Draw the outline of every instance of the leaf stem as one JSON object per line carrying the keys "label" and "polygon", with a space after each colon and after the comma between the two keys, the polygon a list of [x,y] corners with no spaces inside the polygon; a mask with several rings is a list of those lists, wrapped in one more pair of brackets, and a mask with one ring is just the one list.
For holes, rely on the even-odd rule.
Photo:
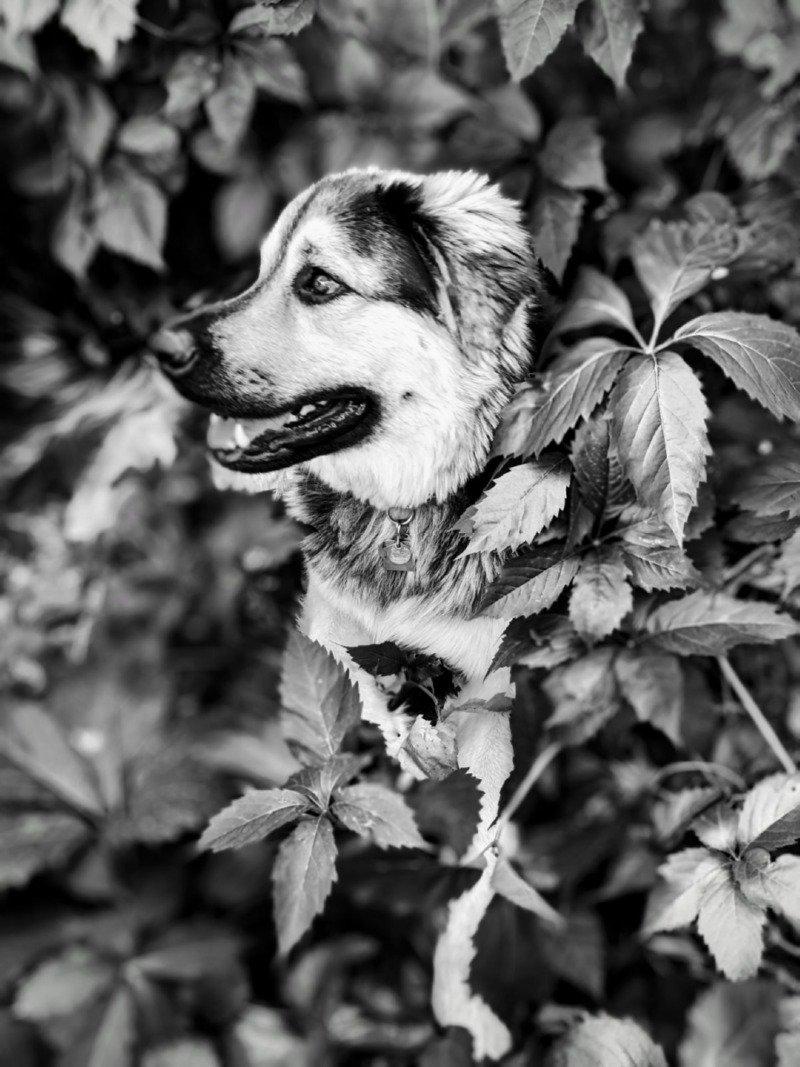
{"label": "leaf stem", "polygon": [[735,772],[721,764],[699,760],[688,760],[672,763],[660,769],[655,776],[655,784],[674,774],[694,772],[703,773],[709,781],[715,777],[726,781],[739,791],[744,791],[746,787],[744,780]]}
{"label": "leaf stem", "polygon": [[545,747],[536,757],[522,780],[517,787],[507,805],[498,817],[494,825],[496,841],[498,839],[503,829],[513,816],[525,799],[530,790],[561,749],[561,745],[554,742]]}
{"label": "leaf stem", "polygon": [[723,676],[747,712],[766,743],[788,774],[798,773],[796,765],[762,711],[732,666],[727,656],[721,655],[716,658]]}

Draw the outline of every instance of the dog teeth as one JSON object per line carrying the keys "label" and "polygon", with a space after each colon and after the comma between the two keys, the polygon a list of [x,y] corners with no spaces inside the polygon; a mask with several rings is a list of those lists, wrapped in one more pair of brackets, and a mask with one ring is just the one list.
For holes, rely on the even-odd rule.
{"label": "dog teeth", "polygon": [[245,448],[250,444],[250,439],[246,431],[240,422],[236,421],[234,425],[233,432],[234,443],[240,448]]}
{"label": "dog teeth", "polygon": [[299,417],[306,417],[311,414],[317,409],[317,405],[313,404],[304,404],[299,411]]}

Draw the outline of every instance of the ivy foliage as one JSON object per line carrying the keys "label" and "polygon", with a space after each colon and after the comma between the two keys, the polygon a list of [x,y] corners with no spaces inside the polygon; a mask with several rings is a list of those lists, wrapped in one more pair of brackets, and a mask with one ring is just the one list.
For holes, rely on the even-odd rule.
{"label": "ivy foliage", "polygon": [[[11,1063],[113,1067],[269,1067],[332,1064],[464,1066],[487,1059],[506,1064],[789,1067],[800,1061],[800,627],[800,149],[800,7],[796,0],[372,0],[0,0],[0,133],[4,206],[0,640],[0,1047]],[[293,630],[302,531],[266,498],[213,492],[206,473],[198,419],[157,376],[147,340],[177,309],[238,291],[253,277],[260,238],[285,204],[324,172],[362,165],[484,170],[521,204],[558,309],[531,376],[505,409],[493,446],[494,480],[458,523],[465,553],[497,552],[503,567],[477,610],[506,626],[493,666],[512,670],[517,696],[460,703],[445,664],[388,642],[349,650],[411,721],[398,766],[362,719],[358,693],[326,650]],[[501,810],[493,847],[473,857],[469,845],[491,794]]]}

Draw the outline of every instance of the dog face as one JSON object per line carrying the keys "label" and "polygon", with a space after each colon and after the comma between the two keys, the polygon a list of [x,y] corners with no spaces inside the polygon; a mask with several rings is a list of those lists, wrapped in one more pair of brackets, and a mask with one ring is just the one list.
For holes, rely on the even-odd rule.
{"label": "dog face", "polygon": [[449,173],[423,176],[374,170],[349,172],[325,178],[289,204],[264,242],[258,279],[245,293],[182,318],[158,339],[165,370],[181,393],[212,412],[207,443],[220,482],[247,489],[263,489],[267,473],[301,464],[331,486],[382,507],[411,506],[447,495],[478,470],[484,460],[499,410],[528,363],[526,317],[537,284],[530,249],[515,206],[477,174]]}

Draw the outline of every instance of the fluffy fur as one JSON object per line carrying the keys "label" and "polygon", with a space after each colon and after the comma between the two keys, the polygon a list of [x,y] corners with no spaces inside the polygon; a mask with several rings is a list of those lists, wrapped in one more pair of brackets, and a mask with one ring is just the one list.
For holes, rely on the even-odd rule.
{"label": "fluffy fur", "polygon": [[[499,415],[516,384],[526,377],[530,362],[529,322],[540,283],[518,207],[478,174],[449,172],[424,176],[366,169],[327,177],[290,203],[263,244],[259,277],[247,293],[189,316],[177,328],[190,333],[201,357],[174,381],[183,394],[223,416],[253,418],[313,393],[358,386],[379,400],[375,423],[354,443],[270,474],[236,472],[214,463],[216,484],[253,493],[269,489],[283,496],[291,512],[314,529],[305,544],[308,584],[300,625],[339,656],[360,684],[367,719],[380,725],[391,751],[398,754],[408,725],[403,714],[389,713],[375,682],[356,668],[345,652],[347,646],[387,640],[440,657],[463,676],[465,695],[498,692],[509,686],[506,671],[485,679],[504,625],[496,620],[473,617],[475,604],[500,563],[494,554],[460,556],[464,541],[452,526],[474,497],[474,480],[484,468]],[[386,512],[394,506],[414,509],[408,532],[417,567],[412,573],[386,571],[379,554],[394,527]],[[319,306],[303,305],[293,290],[294,280],[311,267],[324,270],[347,286],[343,295]]]}

